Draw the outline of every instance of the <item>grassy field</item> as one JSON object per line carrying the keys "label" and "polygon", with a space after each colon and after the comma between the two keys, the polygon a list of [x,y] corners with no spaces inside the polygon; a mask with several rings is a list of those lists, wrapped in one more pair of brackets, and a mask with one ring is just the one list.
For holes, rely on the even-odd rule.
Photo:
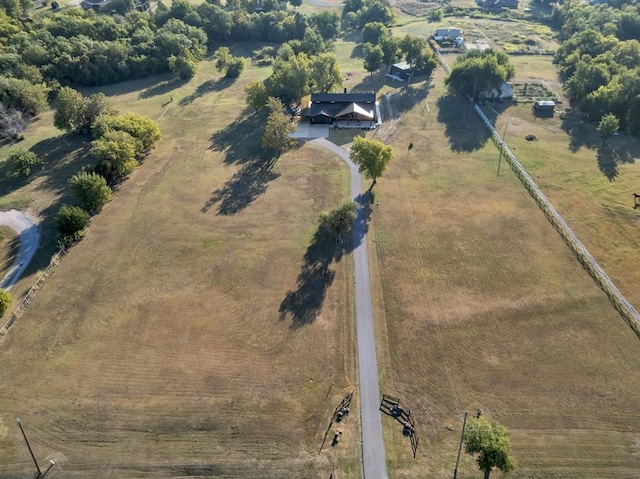
{"label": "grassy field", "polygon": [[[640,356],[637,339],[561,241],[509,169],[496,178],[497,151],[467,102],[444,95],[442,71],[437,71],[434,88],[396,123],[388,124],[376,135],[393,143],[398,157],[377,187],[374,225],[378,275],[379,337],[384,393],[401,397],[414,414],[421,442],[416,460],[412,458],[409,443],[398,424],[385,417],[384,423],[391,478],[450,477],[453,470],[461,424],[457,413],[479,409],[503,422],[511,431],[513,448],[521,468],[510,477],[535,478],[586,477],[636,477],[640,464]],[[591,227],[600,231],[600,238],[616,244],[633,233],[633,224],[600,213],[607,196],[593,187],[591,202],[577,200],[583,218],[567,214],[570,223],[593,217],[593,223],[575,227],[589,248],[594,243]],[[610,272],[625,292],[638,291],[637,244],[628,243],[625,248],[609,248],[609,261],[603,261],[606,268],[618,263]],[[563,176],[554,174],[540,182],[546,192],[555,179],[550,196],[564,214],[575,189],[568,162]],[[464,456],[459,477],[480,477],[471,458]],[[538,165],[553,156],[543,139],[535,143]],[[516,119],[509,128],[509,138],[523,138]],[[407,108],[400,97],[392,102],[395,111]],[[599,176],[593,170],[588,176],[595,182]],[[621,278],[625,264],[630,273]],[[637,293],[629,296],[638,305]],[[522,143],[515,143],[517,155]]]}
{"label": "grassy field", "polygon": [[[348,171],[336,158],[307,146],[283,156],[270,169],[259,144],[259,118],[244,111],[242,88],[248,81],[266,76],[268,69],[249,68],[235,84],[219,78],[211,63],[204,63],[195,79],[184,86],[164,77],[121,84],[104,89],[116,109],[136,111],[158,119],[165,138],[93,221],[87,237],[68,254],[2,345],[0,412],[9,431],[0,442],[0,467],[3,477],[23,477],[32,466],[12,418],[21,417],[39,458],[52,454],[63,464],[65,477],[327,477],[334,466],[341,477],[360,477],[358,405],[344,424],[341,445],[318,452],[331,414],[342,397],[354,387],[351,259],[336,253],[334,244],[314,241],[318,212],[336,205],[348,195]],[[60,177],[48,188],[54,177],[50,163],[43,174],[16,188],[4,198],[28,197],[31,211],[39,212],[47,194],[55,205],[67,193]],[[28,142],[44,142],[47,114],[27,134]],[[84,157],[65,156],[70,171],[80,166]],[[64,140],[54,135],[51,146]]]}

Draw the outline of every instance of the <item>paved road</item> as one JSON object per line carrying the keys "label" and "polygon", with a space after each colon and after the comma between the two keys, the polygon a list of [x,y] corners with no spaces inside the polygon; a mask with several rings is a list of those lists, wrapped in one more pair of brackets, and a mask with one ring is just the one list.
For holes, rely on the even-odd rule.
{"label": "paved road", "polygon": [[[354,238],[361,238],[354,250],[356,304],[358,364],[362,431],[362,448],[364,475],[364,479],[387,479],[384,443],[382,435],[381,414],[379,409],[380,399],[373,321],[370,279],[365,231],[358,231],[366,226],[362,217],[364,213],[361,207],[358,213],[358,218],[354,225]],[[344,160],[349,167],[351,178],[351,196],[355,201],[362,193],[362,179],[356,165],[350,160],[347,152],[343,149],[323,138],[312,140],[311,143],[334,153]]]}
{"label": "paved road", "polygon": [[7,289],[11,289],[22,275],[36,251],[39,243],[39,234],[37,225],[33,222],[22,212],[15,210],[0,212],[0,225],[9,226],[19,234],[20,246],[18,254],[11,268],[0,283],[0,288]]}

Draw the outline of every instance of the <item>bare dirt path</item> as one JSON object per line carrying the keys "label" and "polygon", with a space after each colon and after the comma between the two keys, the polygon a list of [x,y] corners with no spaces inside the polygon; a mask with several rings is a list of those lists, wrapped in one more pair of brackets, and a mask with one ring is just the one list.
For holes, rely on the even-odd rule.
{"label": "bare dirt path", "polygon": [[[387,479],[384,443],[382,434],[381,415],[379,408],[380,397],[373,321],[371,291],[365,225],[364,210],[361,206],[358,211],[358,217],[354,224],[354,253],[357,335],[358,363],[362,432],[362,448],[364,479]],[[362,194],[362,179],[356,165],[350,160],[349,155],[344,149],[323,138],[311,140],[311,143],[334,153],[346,162],[350,169],[351,183],[351,197],[355,202]]]}
{"label": "bare dirt path", "polygon": [[19,236],[20,242],[20,246],[18,254],[11,268],[0,283],[0,288],[7,289],[11,289],[19,279],[31,260],[37,249],[39,242],[39,234],[38,227],[25,213],[15,210],[0,212],[0,225],[4,225],[14,229]]}

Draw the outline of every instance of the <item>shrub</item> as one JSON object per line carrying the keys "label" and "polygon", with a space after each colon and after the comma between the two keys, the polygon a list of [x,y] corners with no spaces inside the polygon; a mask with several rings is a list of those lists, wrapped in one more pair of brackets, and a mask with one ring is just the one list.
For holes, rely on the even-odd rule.
{"label": "shrub", "polygon": [[13,172],[25,176],[29,176],[32,172],[34,168],[44,165],[44,161],[34,153],[23,148],[19,148],[12,152],[8,157]]}
{"label": "shrub", "polygon": [[89,214],[83,209],[77,206],[63,205],[60,209],[56,218],[57,229],[62,236],[66,238],[68,237],[77,238],[86,227],[88,225],[90,218]]}
{"label": "shrub", "polygon": [[8,291],[4,289],[0,289],[0,317],[4,316],[9,306],[13,303],[14,299],[12,294]]}
{"label": "shrub", "polygon": [[69,183],[74,194],[82,204],[87,211],[94,212],[99,212],[105,204],[111,200],[112,192],[107,183],[106,179],[102,176],[96,173],[81,172],[70,178]]}

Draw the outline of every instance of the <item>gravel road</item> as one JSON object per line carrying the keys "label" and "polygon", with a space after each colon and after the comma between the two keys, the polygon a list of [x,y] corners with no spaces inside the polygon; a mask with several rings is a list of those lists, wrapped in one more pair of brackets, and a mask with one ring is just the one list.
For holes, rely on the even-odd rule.
{"label": "gravel road", "polygon": [[[359,381],[362,431],[362,447],[364,479],[387,479],[384,443],[382,433],[380,406],[380,397],[375,342],[368,257],[365,231],[358,231],[366,226],[362,217],[364,213],[361,207],[358,212],[358,218],[354,225],[354,238],[362,238],[354,248],[357,340]],[[349,167],[351,178],[351,196],[355,201],[362,193],[362,180],[357,166],[350,160],[348,152],[323,138],[310,141],[315,145],[332,152],[344,160]]]}
{"label": "gravel road", "polygon": [[20,278],[36,251],[39,243],[39,235],[38,226],[22,212],[15,210],[0,212],[0,225],[8,226],[16,231],[19,235],[20,245],[18,254],[11,268],[0,283],[0,288],[7,289],[11,289]]}

